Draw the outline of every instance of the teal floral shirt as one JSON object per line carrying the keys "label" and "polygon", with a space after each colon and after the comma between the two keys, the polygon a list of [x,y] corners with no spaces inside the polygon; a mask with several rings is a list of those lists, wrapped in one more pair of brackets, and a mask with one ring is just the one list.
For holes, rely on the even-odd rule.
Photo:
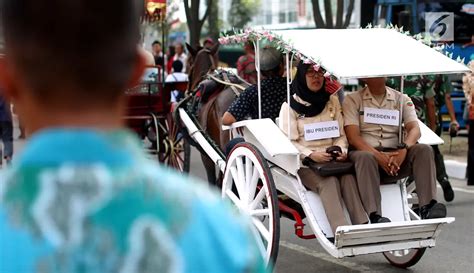
{"label": "teal floral shirt", "polygon": [[53,129],[39,133],[31,139],[10,170],[0,175],[0,273],[61,272],[114,273],[137,272],[207,272],[265,272],[265,268],[250,231],[249,222],[245,217],[238,215],[232,206],[222,201],[219,196],[194,181],[148,160],[135,136],[126,131],[104,132],[76,129]]}

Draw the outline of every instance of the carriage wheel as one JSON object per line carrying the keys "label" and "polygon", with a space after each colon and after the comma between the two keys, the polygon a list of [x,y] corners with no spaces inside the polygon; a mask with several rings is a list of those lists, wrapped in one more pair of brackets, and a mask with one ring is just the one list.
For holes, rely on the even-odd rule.
{"label": "carriage wheel", "polygon": [[[418,249],[409,249],[394,251],[384,252],[383,254],[386,259],[393,265],[400,268],[407,268],[412,266],[416,264],[421,258],[424,254],[427,248],[420,248]],[[407,185],[407,189],[408,201],[411,204],[418,204],[418,199],[415,192],[415,184],[413,181]],[[410,209],[410,214],[411,220],[418,220],[420,219],[417,214],[413,212],[412,208],[408,208]]]}
{"label": "carriage wheel", "polygon": [[422,248],[418,249],[412,249],[400,250],[396,251],[384,252],[383,254],[388,261],[393,265],[400,268],[407,268],[412,266],[416,264],[421,258],[424,254],[426,250],[426,248]]}
{"label": "carriage wheel", "polygon": [[251,216],[253,231],[258,247],[268,266],[272,269],[277,257],[279,245],[280,229],[278,202],[277,193],[271,172],[265,159],[255,146],[246,142],[237,144],[228,157],[222,188],[222,197],[228,199],[242,212]]}
{"label": "carriage wheel", "polygon": [[190,163],[190,145],[181,130],[178,126],[174,121],[171,113],[159,120],[159,136],[157,140],[159,149],[158,150],[158,155],[160,162],[162,162],[166,165],[182,172],[189,173]]}

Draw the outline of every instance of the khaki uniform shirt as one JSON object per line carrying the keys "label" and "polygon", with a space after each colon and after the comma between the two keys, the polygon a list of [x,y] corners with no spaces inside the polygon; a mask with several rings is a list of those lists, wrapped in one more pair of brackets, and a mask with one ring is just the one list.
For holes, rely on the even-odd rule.
{"label": "khaki uniform shirt", "polygon": [[[282,105],[279,117],[279,121],[280,129],[288,136],[288,111],[290,111],[290,118],[291,122],[290,133],[291,131],[290,139],[301,154],[301,159],[302,159],[310,155],[313,151],[320,152],[325,152],[328,147],[333,146],[340,146],[344,152],[347,152],[348,145],[343,126],[343,119],[341,106],[337,96],[333,95],[328,102],[324,110],[319,115],[312,117],[305,117],[292,109],[286,102]],[[337,120],[339,125],[340,137],[317,140],[305,141],[304,126],[310,124],[318,122],[332,121]],[[302,104],[311,105],[304,101],[296,95],[294,95],[295,100]]]}
{"label": "khaki uniform shirt", "polygon": [[399,142],[399,126],[384,125],[365,123],[364,120],[364,107],[392,110],[400,110],[400,101],[403,106],[403,113],[402,122],[406,124],[413,121],[417,121],[417,117],[414,105],[410,98],[406,95],[399,92],[389,87],[386,87],[387,91],[385,98],[380,105],[372,95],[368,87],[363,88],[363,89],[348,95],[346,97],[343,104],[344,122],[345,126],[352,125],[359,126],[360,132],[362,137],[367,143],[373,147],[386,147],[395,148]]}

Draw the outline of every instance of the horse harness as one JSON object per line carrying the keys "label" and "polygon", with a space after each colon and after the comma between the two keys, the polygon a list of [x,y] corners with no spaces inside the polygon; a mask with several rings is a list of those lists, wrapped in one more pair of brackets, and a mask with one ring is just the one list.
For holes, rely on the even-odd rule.
{"label": "horse harness", "polygon": [[223,80],[221,80],[214,76],[210,74],[208,74],[208,77],[216,82],[217,82],[226,86],[229,86],[237,97],[241,96],[239,95],[246,89],[242,85],[234,83],[232,83],[227,74],[228,73],[222,73]]}

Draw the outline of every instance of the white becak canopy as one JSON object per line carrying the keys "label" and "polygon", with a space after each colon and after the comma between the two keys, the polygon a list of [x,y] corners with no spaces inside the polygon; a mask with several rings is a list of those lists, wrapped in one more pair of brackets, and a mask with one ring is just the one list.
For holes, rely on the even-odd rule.
{"label": "white becak canopy", "polygon": [[280,36],[285,42],[289,43],[298,51],[306,56],[320,61],[321,66],[339,79],[358,78],[381,77],[408,75],[446,74],[463,73],[469,71],[468,67],[455,61],[434,49],[411,37],[392,29],[374,28],[370,29],[315,29],[295,30],[273,31]]}

